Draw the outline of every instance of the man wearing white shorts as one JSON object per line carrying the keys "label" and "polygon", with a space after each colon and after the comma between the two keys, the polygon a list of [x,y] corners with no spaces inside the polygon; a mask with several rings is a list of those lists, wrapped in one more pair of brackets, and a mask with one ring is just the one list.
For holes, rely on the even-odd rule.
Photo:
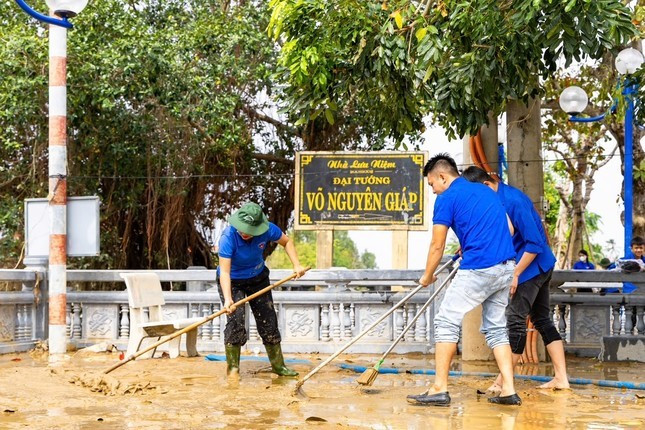
{"label": "man wearing white shorts", "polygon": [[439,154],[428,161],[423,172],[437,197],[434,208],[432,237],[424,275],[419,281],[421,285],[429,285],[436,280],[434,274],[444,253],[448,229],[452,228],[459,240],[462,253],[462,262],[456,276],[447,290],[434,321],[436,348],[436,374],[434,384],[425,393],[407,396],[408,402],[420,405],[449,406],[451,400],[448,391],[448,376],[452,358],[456,352],[460,329],[465,314],[482,304],[483,308],[481,331],[493,352],[503,379],[503,389],[500,395],[489,398],[489,402],[498,404],[521,405],[521,399],[514,390],[512,356],[507,332],[505,312],[508,302],[510,285],[513,278],[515,253],[511,239],[511,228],[505,211],[496,193],[484,185],[470,182],[460,177],[455,161],[446,154]]}

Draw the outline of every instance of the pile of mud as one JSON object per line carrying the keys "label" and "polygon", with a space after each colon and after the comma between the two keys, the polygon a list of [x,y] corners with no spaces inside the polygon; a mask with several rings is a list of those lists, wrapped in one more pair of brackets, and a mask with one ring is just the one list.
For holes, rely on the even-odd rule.
{"label": "pile of mud", "polygon": [[91,391],[109,396],[137,395],[156,394],[165,394],[167,391],[153,385],[150,381],[136,382],[130,382],[122,381],[111,376],[103,374],[89,373],[73,375],[67,380],[72,384],[87,388]]}

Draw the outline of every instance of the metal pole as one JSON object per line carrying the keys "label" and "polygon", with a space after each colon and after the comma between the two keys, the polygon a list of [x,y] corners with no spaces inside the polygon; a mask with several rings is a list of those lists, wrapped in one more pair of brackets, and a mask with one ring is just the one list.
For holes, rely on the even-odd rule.
{"label": "metal pole", "polygon": [[633,132],[634,110],[634,104],[633,97],[637,89],[635,85],[626,80],[623,93],[626,101],[626,110],[624,126],[625,133],[624,137],[625,153],[624,180],[624,210],[625,234],[624,253],[625,257],[629,256],[631,251],[630,244],[632,238],[633,226]]}
{"label": "metal pole", "polygon": [[67,29],[56,25],[49,25],[49,149],[49,209],[50,213],[49,258],[49,340],[50,360],[55,360],[57,355],[66,353],[66,279],[67,243],[66,226],[67,184],[66,180],[67,172],[67,156],[66,145],[67,141],[66,122],[66,74],[67,48],[66,43]]}

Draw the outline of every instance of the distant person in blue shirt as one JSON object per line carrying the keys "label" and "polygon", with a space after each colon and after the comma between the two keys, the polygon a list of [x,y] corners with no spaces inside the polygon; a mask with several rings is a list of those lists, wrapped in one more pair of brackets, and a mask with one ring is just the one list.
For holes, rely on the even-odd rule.
{"label": "distant person in blue shirt", "polygon": [[503,381],[501,394],[487,399],[492,403],[511,405],[521,405],[521,400],[514,389],[512,354],[507,333],[505,312],[508,302],[510,286],[513,278],[515,253],[511,239],[510,225],[505,211],[497,195],[485,185],[470,182],[460,177],[455,161],[446,154],[439,154],[430,159],[423,169],[423,173],[433,191],[437,196],[434,207],[432,235],[425,271],[418,283],[427,286],[436,280],[435,272],[444,253],[448,230],[452,228],[458,237],[462,253],[462,262],[453,281],[446,291],[434,321],[436,374],[434,382],[428,391],[418,395],[406,396],[409,403],[424,405],[447,406],[451,400],[448,391],[448,379],[451,362],[456,351],[462,322],[466,314],[481,304],[483,309],[481,330],[489,347],[493,350]]}
{"label": "distant person in blue shirt", "polygon": [[[241,347],[247,342],[247,333],[245,327],[245,307],[235,308],[234,303],[270,285],[268,269],[265,265],[263,253],[270,242],[276,242],[284,248],[293,265],[294,272],[301,277],[306,270],[300,264],[293,242],[274,224],[269,222],[257,203],[246,203],[229,217],[228,221],[230,225],[225,229],[219,241],[219,249],[218,284],[223,305],[229,314],[224,334],[227,368],[227,376],[238,376]],[[271,290],[249,302],[252,311],[256,321],[258,333],[263,341],[274,373],[283,376],[296,376],[299,374],[285,366],[280,343],[281,337],[278,327],[277,317],[274,309]]]}
{"label": "distant person in blue shirt", "polygon": [[588,261],[588,252],[583,249],[579,251],[578,255],[579,261],[578,261],[574,264],[572,269],[575,270],[595,270],[595,265],[592,263]]}
{"label": "distant person in blue shirt", "polygon": [[[579,261],[574,264],[572,270],[595,270],[595,265],[588,261],[588,253],[585,249],[581,249],[578,254]],[[593,289],[589,288],[577,288],[575,292],[584,293],[591,293]]]}
{"label": "distant person in blue shirt", "polygon": [[[633,259],[640,260],[645,264],[645,240],[638,236],[632,238],[630,245],[630,252],[624,257],[620,260],[627,259]],[[623,294],[630,294],[639,289],[635,284],[625,282],[623,285]],[[620,291],[614,288],[605,290],[606,293],[619,293]],[[616,269],[617,265],[613,263],[606,269],[611,270]]]}
{"label": "distant person in blue shirt", "polygon": [[[462,175],[468,181],[485,184],[497,193],[509,217],[514,228],[512,240],[515,252],[516,265],[510,289],[511,299],[506,311],[509,338],[513,354],[513,366],[518,363],[525,349],[527,336],[527,327],[526,320],[528,315],[542,337],[553,363],[555,375],[553,379],[538,388],[569,389],[569,384],[566,371],[566,362],[563,341],[551,318],[549,295],[549,286],[556,260],[549,246],[540,216],[529,197],[518,189],[497,181],[480,168],[473,166],[465,170]],[[488,391],[496,392],[501,389],[502,380],[501,375]]]}

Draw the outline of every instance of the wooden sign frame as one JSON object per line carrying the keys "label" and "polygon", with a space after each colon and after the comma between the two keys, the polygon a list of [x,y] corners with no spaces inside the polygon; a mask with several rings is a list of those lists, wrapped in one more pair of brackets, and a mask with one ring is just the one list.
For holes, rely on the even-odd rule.
{"label": "wooden sign frame", "polygon": [[[428,158],[428,153],[423,151],[303,151],[296,153],[294,199],[295,205],[294,226],[295,230],[381,230],[388,231],[399,230],[410,231],[428,231],[428,194],[426,188],[426,182],[421,172]],[[370,173],[349,173],[374,171],[383,174],[391,164],[386,160],[396,160],[407,159],[419,167],[419,182],[408,185],[414,192],[418,193],[418,209],[412,217],[412,222],[407,223],[400,220],[388,223],[386,219],[388,215],[370,214],[374,219],[365,219],[362,215],[344,214],[348,218],[344,221],[333,220],[325,222],[321,221],[306,222],[312,218],[303,212],[303,205],[306,201],[305,190],[305,184],[302,177],[304,163],[310,164],[315,158],[328,159],[347,174],[343,179],[346,180]],[[357,160],[376,159],[376,169],[364,168],[365,164]],[[390,176],[398,176],[395,169]],[[352,165],[360,167],[352,171]],[[387,166],[383,169],[378,170],[378,166]],[[342,162],[347,160],[347,164]]]}

